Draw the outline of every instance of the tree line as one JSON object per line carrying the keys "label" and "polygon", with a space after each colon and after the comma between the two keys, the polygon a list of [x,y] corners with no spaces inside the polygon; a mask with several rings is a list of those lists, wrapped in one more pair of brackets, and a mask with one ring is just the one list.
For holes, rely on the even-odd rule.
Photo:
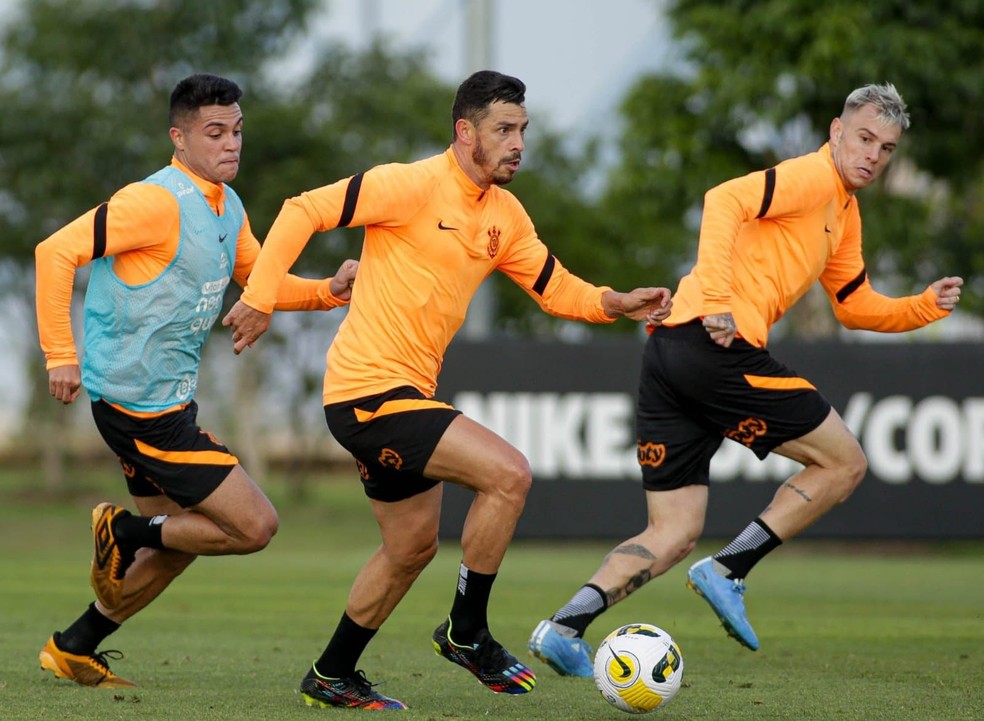
{"label": "tree line", "polygon": [[[894,82],[908,103],[913,123],[884,179],[861,195],[866,256],[875,285],[891,295],[917,292],[939,275],[960,274],[967,280],[961,311],[984,315],[984,82],[984,5],[977,0],[914,3],[903,0],[834,0],[820,4],[797,0],[672,0],[652,3],[671,25],[679,60],[671,70],[638,78],[620,104],[620,122],[573,148],[564,136],[534,119],[523,170],[509,188],[523,200],[544,240],[571,270],[592,281],[622,287],[674,284],[694,260],[700,204],[705,191],[718,182],[818,148],[849,90],[869,82]],[[261,240],[286,197],[385,162],[413,160],[442,150],[450,143],[452,86],[436,76],[424,50],[394,51],[382,39],[361,52],[339,45],[322,46],[304,76],[279,70],[277,63],[302,38],[320,0],[146,0],[34,0],[21,4],[0,35],[0,271],[6,298],[22,301],[23,326],[33,315],[33,248],[52,231],[168,162],[167,100],[176,80],[196,71],[233,77],[244,89],[245,143],[242,170],[234,185],[248,208],[254,230]],[[497,285],[495,327],[500,333],[553,334],[558,328],[504,278]],[[359,252],[359,229],[336,231],[311,241],[296,270],[320,277]],[[828,310],[803,306],[813,316],[783,327],[790,336],[831,332]],[[599,192],[586,193],[586,180],[598,172],[602,133],[615,135],[618,159],[605,168]],[[631,331],[617,323],[602,333]]]}

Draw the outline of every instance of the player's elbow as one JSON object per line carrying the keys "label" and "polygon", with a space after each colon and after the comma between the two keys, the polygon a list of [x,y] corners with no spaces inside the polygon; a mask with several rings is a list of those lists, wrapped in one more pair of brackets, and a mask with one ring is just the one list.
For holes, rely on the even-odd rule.
{"label": "player's elbow", "polygon": [[49,238],[37,244],[34,251],[36,265],[40,268],[49,266],[49,260],[51,256],[51,251],[52,245]]}
{"label": "player's elbow", "polygon": [[836,317],[839,323],[845,328],[849,330],[860,330],[865,328],[853,315],[838,313]]}

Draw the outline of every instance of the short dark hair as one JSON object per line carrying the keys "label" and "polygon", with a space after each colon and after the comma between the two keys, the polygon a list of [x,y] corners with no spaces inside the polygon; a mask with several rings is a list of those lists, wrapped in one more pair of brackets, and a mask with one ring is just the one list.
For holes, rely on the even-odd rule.
{"label": "short dark hair", "polygon": [[180,81],[173,90],[170,99],[169,121],[172,127],[176,126],[180,120],[197,112],[202,106],[211,105],[220,105],[227,106],[236,103],[242,95],[242,90],[234,81],[221,77],[204,73],[189,76]]}
{"label": "short dark hair", "polygon": [[525,102],[525,84],[518,78],[489,70],[482,70],[474,73],[464,80],[458,88],[452,108],[452,137],[454,137],[454,126],[458,119],[464,118],[477,125],[488,113],[490,104],[499,101],[507,103],[521,104]]}

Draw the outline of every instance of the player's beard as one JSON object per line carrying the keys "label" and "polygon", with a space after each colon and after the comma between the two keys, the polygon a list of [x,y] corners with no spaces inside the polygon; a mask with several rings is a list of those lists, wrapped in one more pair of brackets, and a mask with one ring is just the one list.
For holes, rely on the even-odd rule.
{"label": "player's beard", "polygon": [[[498,163],[491,170],[489,180],[491,184],[498,185],[504,185],[509,183],[513,179],[514,173],[508,169],[502,169]],[[484,147],[480,139],[477,139],[472,154],[472,160],[476,167],[484,169],[490,165],[489,156]]]}

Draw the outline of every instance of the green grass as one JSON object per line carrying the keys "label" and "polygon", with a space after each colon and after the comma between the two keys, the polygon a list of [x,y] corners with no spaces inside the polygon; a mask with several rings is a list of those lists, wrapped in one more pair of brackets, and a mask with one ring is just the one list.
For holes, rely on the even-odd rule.
{"label": "green grass", "polygon": [[[11,721],[34,719],[217,719],[308,720],[361,713],[306,708],[295,690],[310,661],[319,655],[343,609],[350,582],[377,542],[376,529],[356,478],[318,485],[308,503],[288,502],[275,484],[271,493],[281,513],[281,531],[268,549],[249,557],[201,558],[161,597],[109,639],[105,647],[123,649],[127,658],[112,663],[115,671],[140,683],[139,689],[83,689],[38,670],[37,654],[50,633],[74,620],[90,600],[88,508],[103,497],[126,502],[112,469],[77,480],[73,500],[45,500],[25,491],[33,479],[27,474],[0,473],[0,718]],[[685,588],[684,563],[602,616],[586,637],[595,646],[608,631],[627,622],[649,621],[673,633],[685,659],[684,687],[671,705],[654,716],[670,720],[742,721],[766,719],[872,721],[980,721],[984,711],[984,546],[971,543],[893,547],[865,545],[849,556],[844,545],[797,541],[774,552],[752,575],[747,600],[763,649],[753,654],[726,637],[706,605]],[[372,681],[386,680],[381,690],[410,704],[400,717],[413,720],[504,719],[558,721],[628,718],[603,702],[590,680],[560,678],[536,660],[529,661],[540,679],[535,692],[525,697],[497,696],[431,651],[430,635],[450,607],[460,557],[456,541],[448,541],[370,646],[361,664]],[[563,603],[595,569],[611,544],[592,542],[514,543],[493,592],[490,619],[494,634],[525,660],[525,642],[533,626]],[[719,544],[706,543],[695,555],[715,550]]]}

